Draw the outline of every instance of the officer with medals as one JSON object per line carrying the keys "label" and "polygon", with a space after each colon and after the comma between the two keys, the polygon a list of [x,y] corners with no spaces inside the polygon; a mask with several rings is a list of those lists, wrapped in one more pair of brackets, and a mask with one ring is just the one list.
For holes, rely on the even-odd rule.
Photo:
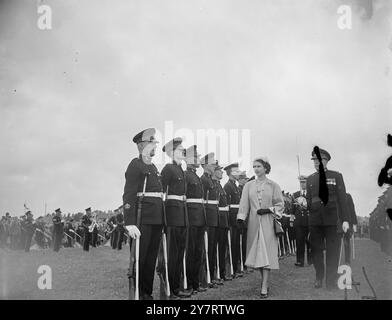
{"label": "officer with medals", "polygon": [[200,155],[197,151],[197,146],[194,145],[186,149],[186,156],[185,160],[187,165],[187,169],[185,173],[186,185],[186,200],[189,222],[189,230],[188,249],[186,255],[186,265],[188,288],[192,288],[192,294],[196,294],[200,292],[206,291],[206,289],[200,286],[199,275],[202,263],[204,240],[204,236],[206,221],[205,211],[203,202],[203,186],[200,178],[195,171],[200,167]]}
{"label": "officer with medals", "polygon": [[305,245],[306,247],[307,257],[307,261],[308,265],[312,265],[311,256],[310,244],[308,241],[309,230],[308,223],[308,217],[309,213],[306,200],[306,185],[307,177],[302,175],[298,177],[300,184],[300,191],[293,193],[294,201],[292,212],[294,216],[294,226],[296,243],[297,247],[296,256],[296,261],[295,265],[299,267],[304,267],[305,257]]}
{"label": "officer with medals", "polygon": [[[153,284],[155,268],[162,231],[162,227],[165,221],[163,210],[163,191],[159,173],[156,167],[152,162],[152,159],[155,155],[156,147],[158,142],[155,138],[155,129],[151,128],[142,131],[133,137],[133,142],[136,143],[139,153],[139,157],[133,159],[128,166],[125,175],[125,183],[123,197],[124,219],[124,224],[130,236],[130,247],[132,247],[132,243],[136,238],[140,238],[139,261],[139,291],[141,299],[146,300],[152,300]],[[141,204],[141,220],[139,226],[137,219],[138,199],[142,199]]]}
{"label": "officer with medals", "polygon": [[[219,211],[218,216],[217,242],[218,248],[218,252],[217,259],[220,259],[218,264],[219,268],[219,282],[231,280],[233,279],[231,275],[226,275],[226,263],[227,257],[226,253],[228,249],[229,219],[229,204],[227,195],[225,191],[220,182],[223,176],[222,168],[217,161],[213,176],[212,177],[218,191],[219,197],[219,202],[218,207]],[[230,271],[231,273],[231,266]]]}
{"label": "officer with medals", "polygon": [[215,154],[213,153],[209,153],[202,158],[201,159],[201,164],[204,171],[203,176],[202,174],[201,179],[203,186],[204,196],[204,200],[206,212],[207,223],[208,245],[208,261],[210,274],[212,282],[208,285],[213,288],[217,288],[217,279],[215,278],[216,262],[216,240],[218,224],[218,200],[219,194],[216,185],[212,179],[212,176],[215,170],[216,165]]}
{"label": "officer with medals", "polygon": [[[324,275],[326,275],[326,287],[330,290],[336,288],[337,278],[337,272],[341,247],[341,231],[345,232],[349,229],[349,224],[346,194],[346,190],[342,174],[336,171],[328,170],[327,165],[332,156],[325,150],[315,147],[312,153],[312,158],[316,172],[309,176],[307,180],[306,196],[309,212],[309,225],[312,259],[316,273],[315,288],[321,288],[323,284]],[[326,253],[326,262],[324,265],[324,246]]]}
{"label": "officer with medals", "polygon": [[181,274],[183,270],[184,256],[186,248],[187,238],[187,229],[189,224],[186,207],[186,187],[185,174],[181,166],[182,161],[185,159],[185,150],[182,144],[182,138],[174,138],[165,145],[162,149],[173,161],[165,165],[161,172],[163,189],[166,194],[166,200],[165,204],[168,233],[168,264],[169,280],[171,292],[171,299],[189,297],[192,293],[181,290],[180,286]]}
{"label": "officer with medals", "polygon": [[89,251],[89,248],[91,240],[91,236],[90,227],[92,223],[91,218],[91,207],[85,209],[86,214],[82,217],[81,222],[83,229],[83,250],[85,251]]}
{"label": "officer with medals", "polygon": [[240,197],[240,190],[236,183],[238,176],[239,171],[238,168],[239,167],[238,163],[232,163],[224,168],[225,171],[229,179],[227,183],[223,186],[226,193],[228,199],[229,205],[229,221],[231,237],[231,247],[234,278],[237,277],[240,271],[241,270],[237,268],[240,266],[240,231],[238,227],[236,219],[239,207]]}
{"label": "officer with medals", "polygon": [[61,214],[61,209],[59,208],[55,210],[55,215],[52,219],[53,225],[53,232],[52,236],[53,242],[53,250],[57,253],[60,249],[63,237],[64,226],[64,222],[62,221]]}

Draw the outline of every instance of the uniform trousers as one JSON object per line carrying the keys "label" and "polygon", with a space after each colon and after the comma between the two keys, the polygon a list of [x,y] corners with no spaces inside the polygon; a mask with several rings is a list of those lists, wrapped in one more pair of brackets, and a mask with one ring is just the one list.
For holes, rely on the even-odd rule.
{"label": "uniform trousers", "polygon": [[204,242],[204,238],[205,226],[191,226],[189,229],[189,236],[188,249],[186,255],[186,262],[187,280],[188,288],[191,288],[195,290],[199,289],[199,274],[201,267],[203,251]]}
{"label": "uniform trousers", "polygon": [[[139,231],[140,229],[141,235],[139,245],[139,290],[140,296],[147,295],[152,295],[153,289],[153,285],[154,275],[158,252],[162,231],[162,225],[141,225]],[[130,250],[132,247],[132,242],[136,240],[130,239]]]}
{"label": "uniform trousers", "polygon": [[[316,279],[323,281],[325,274],[326,276],[326,286],[335,286],[336,284],[340,250],[341,238],[337,231],[337,225],[332,225],[330,226],[310,226],[309,230],[310,232],[310,237],[312,257],[313,262],[316,273]],[[324,247],[326,250],[326,263],[324,266]]]}
{"label": "uniform trousers", "polygon": [[183,263],[184,253],[186,245],[187,229],[186,227],[175,226],[167,227],[168,231],[168,264],[169,282],[171,291],[176,295],[180,289],[180,284],[181,276],[183,268]]}

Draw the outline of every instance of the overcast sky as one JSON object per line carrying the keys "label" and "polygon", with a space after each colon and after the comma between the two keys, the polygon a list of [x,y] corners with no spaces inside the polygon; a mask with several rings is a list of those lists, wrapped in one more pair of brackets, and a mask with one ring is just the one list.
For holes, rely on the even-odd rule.
{"label": "overcast sky", "polygon": [[[343,1],[306,0],[294,1],[169,0],[165,1],[127,0],[52,0],[40,2],[52,8],[52,30],[38,30],[37,1],[19,0],[0,0],[0,214],[22,215],[24,201],[36,216],[43,213],[45,201],[49,212],[60,206],[65,213],[81,211],[90,206],[104,211],[121,205],[126,166],[138,151],[131,140],[136,133],[147,127],[155,127],[164,133],[165,121],[172,121],[174,130],[227,129],[250,130],[250,153],[241,159],[251,159],[258,155],[267,155],[272,165],[271,177],[286,191],[295,192],[299,186],[296,154],[300,156],[301,174],[311,174],[314,170],[309,156],[314,145],[328,150],[333,156],[328,168],[342,172],[348,191],[352,194],[358,215],[369,215],[382,191],[376,184],[378,172],[391,152],[386,145],[386,134],[392,131],[391,85],[392,75],[392,25],[390,1],[374,1],[373,10],[366,9],[366,1],[344,1],[352,6],[352,30],[342,30],[337,27],[337,8]],[[251,175],[251,161],[242,161],[240,166]],[[173,136],[163,136],[159,148]]]}

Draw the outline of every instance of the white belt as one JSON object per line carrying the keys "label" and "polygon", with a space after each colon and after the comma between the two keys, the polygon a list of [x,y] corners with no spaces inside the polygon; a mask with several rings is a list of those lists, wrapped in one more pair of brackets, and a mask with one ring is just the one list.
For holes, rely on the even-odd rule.
{"label": "white belt", "polygon": [[143,196],[148,197],[152,197],[163,198],[163,193],[159,192],[138,192],[137,195],[139,197]]}
{"label": "white belt", "polygon": [[170,200],[175,200],[184,201],[186,200],[186,196],[184,195],[178,196],[180,195],[167,195],[167,198],[165,199]]}
{"label": "white belt", "polygon": [[218,200],[209,200],[205,202],[207,204],[218,205]]}
{"label": "white belt", "polygon": [[239,204],[234,204],[230,205],[230,208],[237,209],[239,209]]}
{"label": "white belt", "polygon": [[198,203],[202,204],[204,203],[204,199],[202,198],[189,198],[185,200],[187,201],[185,202],[190,203]]}
{"label": "white belt", "polygon": [[219,207],[219,211],[229,211],[229,206],[225,206],[227,207]]}

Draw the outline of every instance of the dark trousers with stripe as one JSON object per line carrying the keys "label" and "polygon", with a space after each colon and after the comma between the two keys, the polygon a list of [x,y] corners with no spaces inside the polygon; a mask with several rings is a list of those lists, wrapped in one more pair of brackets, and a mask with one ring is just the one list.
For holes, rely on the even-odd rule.
{"label": "dark trousers with stripe", "polygon": [[221,279],[224,279],[226,275],[226,255],[228,244],[228,229],[226,228],[218,228],[217,231],[217,239],[219,254],[219,274]]}
{"label": "dark trousers with stripe", "polygon": [[[153,284],[155,269],[157,258],[159,246],[161,238],[162,230],[162,225],[141,225],[139,229],[141,233],[139,248],[139,292],[141,297],[143,294],[152,295],[153,289]],[[132,241],[136,241],[130,238],[130,250],[132,247]]]}
{"label": "dark trousers with stripe", "polygon": [[232,226],[231,229],[231,248],[232,254],[233,270],[234,274],[241,270],[237,268],[241,267],[240,266],[240,231],[237,226]]}
{"label": "dark trousers with stripe", "polygon": [[211,280],[216,279],[215,274],[217,259],[216,260],[216,255],[217,249],[216,251],[217,245],[217,232],[218,228],[216,227],[208,227],[207,231],[208,233],[208,258]]}
{"label": "dark trousers with stripe", "polygon": [[309,228],[306,226],[296,226],[295,229],[296,244],[297,248],[296,257],[298,263],[304,264],[305,260],[305,248],[306,246],[307,256],[307,260],[308,264],[311,263],[310,247],[310,243],[308,241]]}
{"label": "dark trousers with stripe", "polygon": [[[316,273],[316,279],[323,281],[325,274],[326,276],[326,286],[332,286],[336,285],[338,267],[340,250],[341,238],[337,232],[337,228],[336,224],[331,226],[310,226],[310,237],[312,257],[313,262]],[[324,266],[324,247],[326,250],[326,263]]]}
{"label": "dark trousers with stripe", "polygon": [[187,231],[186,227],[178,227],[174,226],[172,227],[168,227],[168,264],[169,282],[171,291],[176,295],[180,289],[180,281],[183,268],[183,264],[184,252],[186,244],[186,239]]}
{"label": "dark trousers with stripe", "polygon": [[199,275],[201,267],[203,251],[204,241],[204,233],[205,227],[191,226],[189,229],[189,236],[188,249],[186,255],[186,261],[187,281],[188,287],[197,290],[199,287]]}

